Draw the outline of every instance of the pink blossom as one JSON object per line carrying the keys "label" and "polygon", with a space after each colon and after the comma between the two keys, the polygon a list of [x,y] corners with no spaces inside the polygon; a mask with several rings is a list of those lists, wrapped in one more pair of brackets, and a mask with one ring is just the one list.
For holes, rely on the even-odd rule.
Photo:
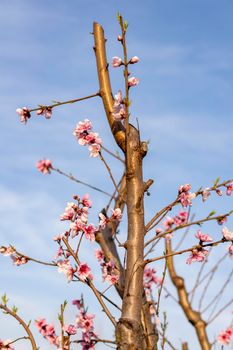
{"label": "pink blossom", "polygon": [[128,86],[130,87],[137,86],[139,83],[139,79],[134,77],[132,77],[128,79]]}
{"label": "pink blossom", "polygon": [[74,274],[76,271],[76,269],[73,269],[71,265],[69,260],[67,259],[63,260],[60,260],[57,262],[58,270],[59,273],[64,273],[64,274],[68,280],[68,282],[71,282],[73,278]]}
{"label": "pink blossom", "polygon": [[191,206],[192,204],[192,199],[193,199],[197,196],[195,195],[197,194],[193,193],[184,192],[179,195],[179,199],[183,207]]}
{"label": "pink blossom", "polygon": [[85,121],[80,121],[76,126],[75,131],[74,129],[73,135],[77,137],[78,138],[79,138],[81,134],[89,133],[87,132],[92,129],[92,123],[87,119],[83,120]]}
{"label": "pink blossom", "polygon": [[15,253],[15,248],[14,248],[11,246],[7,247],[1,246],[0,249],[0,253],[5,256],[10,256]]}
{"label": "pink blossom", "polygon": [[124,120],[126,116],[125,107],[122,96],[122,92],[120,89],[116,95],[115,95],[113,107],[113,115],[116,120]]}
{"label": "pink blossom", "polygon": [[94,255],[95,253],[95,257],[96,257],[98,261],[100,261],[104,259],[104,254],[102,250],[100,249],[96,249]]}
{"label": "pink blossom", "polygon": [[92,205],[92,203],[89,199],[89,194],[85,194],[82,199],[82,204],[86,207],[90,208]]}
{"label": "pink blossom", "polygon": [[203,262],[207,257],[209,253],[208,251],[204,249],[200,250],[194,249],[191,253],[190,255],[186,261],[187,264],[192,264],[194,262]]}
{"label": "pink blossom", "polygon": [[230,344],[231,340],[233,336],[233,327],[231,327],[233,326],[229,327],[225,330],[221,332],[217,338],[218,342],[223,345],[227,345]]}
{"label": "pink blossom", "polygon": [[122,42],[123,40],[122,36],[120,35],[118,35],[117,38],[117,40]]}
{"label": "pink blossom", "polygon": [[88,263],[82,263],[78,266],[77,270],[78,276],[81,280],[85,281],[84,280],[87,278],[91,280],[93,279],[93,275],[92,275],[90,267],[86,264]]}
{"label": "pink blossom", "polygon": [[95,241],[95,233],[97,230],[97,228],[92,224],[87,224],[89,225],[84,225],[83,227],[83,231],[86,238],[91,241]]}
{"label": "pink blossom", "polygon": [[172,218],[168,216],[167,216],[163,223],[163,225],[167,231],[168,230],[171,229],[171,228],[174,223],[174,222],[173,218]]}
{"label": "pink blossom", "polygon": [[75,299],[77,300],[73,300],[72,303],[73,305],[78,306],[76,307],[80,310],[83,309],[83,300],[81,299],[82,300]]}
{"label": "pink blossom", "polygon": [[120,66],[123,65],[123,62],[121,58],[116,56],[112,58],[112,66],[115,67],[115,68]]}
{"label": "pink blossom", "polygon": [[78,235],[79,232],[83,230],[84,225],[82,221],[79,219],[75,220],[77,221],[71,223],[70,225],[70,229],[71,229],[73,234],[72,235],[73,238]]}
{"label": "pink blossom", "polygon": [[178,192],[180,193],[184,192],[188,192],[191,188],[191,185],[189,184],[184,184],[186,185],[181,185],[179,188]]}
{"label": "pink blossom", "polygon": [[42,107],[37,111],[37,115],[45,115],[43,116],[47,119],[50,119],[52,115],[52,108],[50,107]]}
{"label": "pink blossom", "polygon": [[36,165],[37,169],[44,174],[49,174],[51,173],[52,165],[51,161],[48,159],[42,159],[44,160],[39,160]]}
{"label": "pink blossom", "polygon": [[60,216],[60,220],[63,221],[68,220],[72,220],[78,209],[78,207],[75,203],[71,202],[68,202],[66,208],[65,207],[65,212],[61,215]]}
{"label": "pink blossom", "polygon": [[81,312],[79,316],[77,317],[76,322],[77,327],[81,329],[83,333],[87,333],[88,332],[93,331],[93,320],[95,316],[96,315],[84,313]]}
{"label": "pink blossom", "polygon": [[122,217],[122,213],[120,208],[115,208],[117,209],[112,209],[112,214],[111,219],[114,219],[120,221]]}
{"label": "pink blossom", "polygon": [[156,228],[155,232],[156,234],[157,235],[158,235],[163,232],[162,228]]}
{"label": "pink blossom", "polygon": [[202,201],[205,202],[210,195],[210,193],[211,195],[210,188],[205,188],[202,192]]}
{"label": "pink blossom", "polygon": [[63,328],[64,331],[69,335],[75,335],[77,332],[77,330],[75,326],[73,325],[65,325]]}
{"label": "pink blossom", "polygon": [[176,226],[180,226],[186,224],[187,222],[188,216],[188,212],[182,211],[180,211],[178,215],[177,215],[173,218],[174,222],[174,223]]}
{"label": "pink blossom", "polygon": [[90,152],[90,157],[94,157],[92,158],[98,157],[101,149],[101,146],[98,144],[92,144],[94,145],[90,145],[88,148]]}
{"label": "pink blossom", "polygon": [[104,229],[105,228],[108,221],[108,220],[104,214],[103,213],[99,213],[99,219],[100,217],[99,225],[101,229]]}
{"label": "pink blossom", "polygon": [[62,234],[60,234],[53,237],[53,239],[54,241],[59,243],[62,239],[64,235]]}
{"label": "pink blossom", "polygon": [[134,56],[130,59],[129,63],[132,64],[134,64],[138,62],[139,60],[140,59],[136,56]]}
{"label": "pink blossom", "polygon": [[11,259],[13,260],[13,264],[17,266],[19,266],[27,263],[28,262],[28,258],[25,256],[11,255]]}
{"label": "pink blossom", "polygon": [[223,236],[225,239],[225,240],[229,241],[233,241],[233,232],[228,229],[227,227],[223,227],[222,232]]}
{"label": "pink blossom", "polygon": [[204,234],[200,231],[202,230],[198,230],[195,236],[197,239],[198,239],[202,242],[212,242],[213,240],[208,234]]}
{"label": "pink blossom", "polygon": [[227,188],[226,193],[229,197],[230,196],[233,190],[233,182],[232,182],[226,186],[226,190]]}
{"label": "pink blossom", "polygon": [[162,279],[156,276],[156,270],[153,268],[146,267],[144,271],[143,282],[144,287],[148,290],[150,291],[152,289],[152,285],[154,284],[158,286],[161,285],[162,281]]}
{"label": "pink blossom", "polygon": [[0,349],[3,350],[14,350],[13,344],[11,344],[12,342],[12,340],[8,339],[4,341],[0,339]]}
{"label": "pink blossom", "polygon": [[119,272],[116,267],[115,263],[112,261],[110,261],[106,263],[104,261],[102,264],[102,273],[103,279],[104,281],[108,281],[110,284],[114,284],[118,282],[119,278]]}
{"label": "pink blossom", "polygon": [[26,124],[28,119],[32,116],[31,115],[29,109],[26,107],[22,107],[24,108],[20,108],[16,109],[17,114],[20,116],[20,122],[22,122]]}

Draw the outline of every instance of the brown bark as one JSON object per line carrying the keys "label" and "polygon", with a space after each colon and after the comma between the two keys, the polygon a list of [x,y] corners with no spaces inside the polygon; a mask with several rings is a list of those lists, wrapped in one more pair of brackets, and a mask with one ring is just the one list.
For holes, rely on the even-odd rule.
{"label": "brown bark", "polygon": [[[194,326],[200,345],[202,350],[211,350],[211,345],[208,339],[206,330],[207,324],[202,318],[200,312],[194,311],[188,299],[188,295],[185,284],[184,279],[176,274],[176,273],[173,261],[173,255],[167,258],[168,269],[172,282],[176,288],[178,293],[179,303],[185,314],[189,322]],[[171,254],[172,250],[170,241],[167,241],[166,244],[167,254]]]}
{"label": "brown bark", "polygon": [[[155,327],[152,322],[149,311],[149,305],[144,294],[143,283],[143,251],[145,227],[144,222],[144,207],[143,203],[144,191],[148,188],[148,184],[144,184],[142,176],[142,160],[146,153],[146,144],[140,142],[139,131],[132,126],[130,128],[127,144],[129,145],[128,153],[128,162],[126,180],[128,223],[128,238],[126,246],[127,252],[127,265],[126,272],[122,271],[122,267],[118,256],[114,241],[110,239],[110,233],[109,228],[96,236],[102,248],[105,252],[110,254],[114,261],[118,265],[122,275],[119,283],[117,287],[118,292],[123,298],[122,316],[119,321],[116,332],[116,338],[119,349],[138,349],[143,350],[157,349],[157,335]],[[125,129],[121,123],[116,121],[113,116],[113,100],[106,56],[104,32],[102,27],[98,23],[94,23],[93,29],[95,44],[94,50],[95,50],[100,90],[100,94],[103,102],[107,118],[112,132],[116,142],[121,149],[126,153],[126,136]]]}

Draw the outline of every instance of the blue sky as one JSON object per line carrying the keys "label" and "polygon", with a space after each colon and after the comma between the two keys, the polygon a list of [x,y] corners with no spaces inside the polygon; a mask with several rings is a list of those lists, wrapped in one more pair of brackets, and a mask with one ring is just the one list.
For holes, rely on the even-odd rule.
{"label": "blue sky", "polygon": [[[97,99],[56,109],[51,120],[33,117],[26,126],[19,123],[15,109],[22,106],[34,107],[39,103],[49,104],[51,100],[64,100],[84,96],[98,91],[98,84],[93,49],[92,24],[95,20],[103,25],[107,39],[108,58],[121,55],[121,48],[115,37],[120,33],[115,15],[119,10],[129,23],[128,38],[129,56],[139,55],[141,61],[132,67],[132,74],[140,78],[140,85],[132,90],[132,122],[138,117],[142,138],[149,141],[149,152],[144,162],[145,179],[153,178],[155,182],[146,201],[146,218],[150,218],[154,212],[173,199],[180,184],[188,182],[195,188],[211,185],[218,176],[224,179],[232,178],[233,144],[233,44],[232,1],[172,0],[122,1],[116,0],[104,1],[0,0],[0,60],[1,150],[0,191],[1,195],[0,212],[0,244],[14,243],[22,252],[47,260],[53,259],[56,247],[50,238],[65,228],[59,221],[59,216],[74,193],[82,195],[88,191],[93,199],[92,221],[96,223],[98,211],[105,205],[106,198],[55,175],[44,177],[35,170],[36,161],[44,157],[50,158],[56,166],[104,189],[111,190],[112,186],[103,166],[98,159],[89,159],[87,150],[79,146],[71,134],[78,121],[87,118],[93,121],[95,130],[99,132],[106,146],[113,150],[117,149],[107,126],[101,101]],[[59,305],[65,298],[71,300],[80,296],[81,290],[74,285],[68,285],[63,277],[46,269],[33,265],[15,268],[7,258],[0,257],[1,293],[7,292],[13,303],[18,305],[22,315],[29,319],[44,316],[55,321]],[[232,198],[221,199],[214,197],[204,206],[198,201],[192,211],[201,217],[213,209],[223,212],[232,208]],[[0,338],[10,337],[20,331],[13,321],[0,316]],[[121,70],[110,68],[114,94],[123,84]],[[176,312],[176,308],[168,303],[171,317],[170,332],[178,347],[181,336],[177,337],[173,329],[172,319]],[[212,330],[212,335],[230,322],[230,317],[228,312]],[[107,321],[104,332],[101,325],[102,319],[101,313],[97,320],[97,330],[105,335],[112,331]],[[96,264],[92,255],[93,247],[87,244],[83,251],[83,257],[89,256],[90,263]],[[122,169],[108,157],[115,177],[120,176]],[[85,296],[93,308],[92,313],[100,310],[86,289]],[[195,339],[191,327],[186,325],[189,339]],[[218,237],[220,229],[212,224],[213,236]],[[189,273],[188,267],[182,265],[183,258],[179,258],[182,272]],[[214,286],[221,285],[223,274],[219,274]],[[224,267],[224,271],[232,270],[229,259]],[[42,349],[48,349],[40,337]],[[221,248],[218,254],[223,254],[225,248]],[[22,343],[17,349],[26,349]],[[191,237],[186,246],[193,243]],[[74,315],[70,309],[71,320]]]}

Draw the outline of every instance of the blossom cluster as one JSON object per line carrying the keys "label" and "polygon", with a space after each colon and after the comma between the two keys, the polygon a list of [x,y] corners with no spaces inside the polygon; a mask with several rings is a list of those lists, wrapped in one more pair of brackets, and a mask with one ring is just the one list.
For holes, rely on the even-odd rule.
{"label": "blossom cluster", "polygon": [[48,324],[44,318],[39,318],[39,319],[35,321],[35,324],[42,336],[47,340],[48,340],[51,345],[56,345],[54,346],[59,347],[59,338],[56,334],[54,327],[52,324]]}
{"label": "blossom cluster", "polygon": [[28,262],[28,258],[26,256],[18,254],[15,249],[14,247],[10,246],[9,247],[1,246],[0,249],[0,254],[4,255],[5,256],[10,256],[13,261],[13,264],[17,266],[19,266],[27,263]]}
{"label": "blossom cluster", "polygon": [[102,273],[103,281],[107,281],[108,282],[112,285],[117,283],[119,279],[119,272],[114,262],[106,258],[103,253],[102,250],[98,249],[95,251],[95,255],[97,259],[100,263],[102,269]]}
{"label": "blossom cluster", "polygon": [[103,229],[106,227],[107,223],[117,221],[119,222],[122,218],[122,213],[120,208],[114,208],[116,209],[111,209],[112,213],[111,217],[108,218],[107,216],[102,213],[99,214],[99,220],[100,218],[99,225],[102,230]]}
{"label": "blossom cluster", "polygon": [[223,345],[227,345],[230,344],[230,343],[233,338],[233,326],[228,327],[226,330],[221,331],[218,337],[217,338],[218,342]]}
{"label": "blossom cluster", "polygon": [[193,200],[196,196],[196,194],[190,192],[191,186],[190,184],[185,184],[180,186],[178,192],[178,196],[179,200],[183,207],[191,206],[192,204],[192,198]]}
{"label": "blossom cluster", "polygon": [[12,344],[11,345],[12,341],[13,340],[8,339],[4,341],[0,339],[0,349],[3,350],[14,350],[14,348]]}
{"label": "blossom cluster", "polygon": [[101,151],[101,147],[102,141],[98,133],[92,131],[92,123],[87,119],[83,120],[85,121],[81,121],[77,124],[73,134],[77,139],[79,144],[84,146],[88,146],[88,148],[90,152],[90,157],[97,157]]}
{"label": "blossom cluster", "polygon": [[153,285],[160,286],[161,286],[162,282],[162,279],[157,276],[156,273],[157,271],[153,268],[146,267],[144,270],[143,281],[144,288],[149,291],[151,291]]}
{"label": "blossom cluster", "polygon": [[[207,198],[211,195],[211,191],[215,191],[220,197],[221,195],[222,197],[223,193],[219,188],[214,188],[216,187],[210,188],[208,187],[203,190],[202,191],[201,193],[203,202],[207,200]],[[231,182],[225,185],[226,189],[226,195],[230,196],[233,190],[233,181],[231,181]]]}
{"label": "blossom cluster", "polygon": [[70,229],[63,234],[55,236],[54,239],[58,244],[59,248],[56,255],[57,263],[59,273],[64,273],[68,281],[69,282],[73,280],[75,272],[77,275],[83,281],[87,279],[92,280],[93,276],[90,268],[87,263],[80,263],[77,267],[73,267],[70,262],[69,258],[70,254],[68,250],[62,246],[62,239],[70,237],[73,238],[80,234],[83,234],[85,238],[91,241],[95,241],[95,233],[99,229],[89,222],[88,224],[88,219],[89,209],[92,205],[88,193],[82,197],[82,199],[77,196],[73,196],[74,200],[76,200],[76,203],[72,202],[68,202],[64,212],[60,217],[60,221],[70,221]]}
{"label": "blossom cluster", "polygon": [[[172,229],[175,224],[176,228],[177,226],[181,226],[187,223],[188,217],[188,212],[182,211],[181,210],[178,214],[173,217],[167,216],[165,220],[164,220],[162,224],[164,227],[166,231],[168,231]],[[156,233],[157,235],[162,233],[163,231],[163,229],[159,227],[157,228],[156,229]],[[168,240],[172,238],[172,233],[167,233],[164,238]]]}
{"label": "blossom cluster", "polygon": [[[20,122],[24,123],[26,124],[28,120],[31,116],[30,111],[27,107],[22,107],[24,108],[18,108],[16,109],[16,113],[18,114],[20,118]],[[52,107],[48,106],[41,106],[37,111],[36,115],[37,113],[38,117],[39,115],[43,115],[46,119],[50,119],[52,115]]]}
{"label": "blossom cluster", "polygon": [[84,306],[83,299],[79,300],[74,300],[72,303],[77,306],[77,307],[79,311],[79,315],[77,316],[75,324],[76,324],[77,329],[80,329],[82,333],[82,340],[81,344],[82,346],[82,350],[89,350],[94,349],[95,341],[97,338],[97,336],[94,331],[94,322],[93,322],[95,315],[91,314],[88,314],[87,311]]}

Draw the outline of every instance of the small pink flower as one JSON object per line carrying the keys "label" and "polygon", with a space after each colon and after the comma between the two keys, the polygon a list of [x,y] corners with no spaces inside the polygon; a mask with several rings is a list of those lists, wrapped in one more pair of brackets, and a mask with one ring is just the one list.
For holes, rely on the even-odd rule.
{"label": "small pink flower", "polygon": [[52,165],[51,161],[48,159],[42,159],[44,160],[39,160],[36,165],[37,170],[44,174],[49,174],[51,173]]}
{"label": "small pink flower", "polygon": [[76,271],[76,269],[73,269],[71,265],[69,260],[67,259],[63,260],[60,260],[57,262],[58,270],[59,273],[64,273],[64,274],[68,280],[68,282],[71,282],[73,278],[74,274]]}
{"label": "small pink flower", "polygon": [[191,185],[189,184],[184,184],[186,185],[181,185],[179,188],[178,192],[180,193],[184,192],[188,192],[191,188]]}
{"label": "small pink flower", "polygon": [[16,109],[17,114],[20,116],[20,122],[22,122],[26,124],[28,119],[32,116],[31,115],[29,109],[26,107],[22,107],[24,108],[20,108]]}
{"label": "small pink flower", "polygon": [[192,264],[194,262],[203,262],[207,257],[209,253],[208,251],[204,249],[200,250],[194,249],[191,253],[190,255],[186,261],[187,264]]}
{"label": "small pink flower", "polygon": [[162,223],[166,230],[172,229],[171,228],[174,223],[174,219],[168,216],[167,216],[163,223]]}
{"label": "small pink flower", "polygon": [[52,115],[52,108],[50,107],[42,107],[37,111],[37,115],[45,115],[43,116],[47,119],[50,119]]}
{"label": "small pink flower", "polygon": [[111,219],[116,219],[114,220],[120,221],[122,217],[122,213],[120,208],[115,208],[117,209],[112,209],[112,214]]}
{"label": "small pink flower", "polygon": [[94,145],[90,145],[88,148],[90,152],[90,157],[94,157],[92,158],[98,157],[101,150],[101,146],[98,144],[92,144]]}
{"label": "small pink flower", "polygon": [[72,325],[65,325],[63,328],[64,331],[69,335],[75,335],[77,332],[76,326]]}
{"label": "small pink flower", "polygon": [[13,344],[12,343],[11,345],[12,341],[11,339],[8,339],[4,341],[0,339],[0,349],[3,350],[14,350]]}
{"label": "small pink flower", "polygon": [[213,240],[208,234],[204,234],[200,231],[202,230],[198,230],[195,236],[197,239],[198,239],[202,242],[212,242]]}
{"label": "small pink flower", "polygon": [[135,77],[132,77],[128,79],[128,86],[130,87],[137,86],[139,83],[139,79]]}
{"label": "small pink flower", "polygon": [[226,186],[226,190],[227,188],[226,193],[229,197],[230,196],[233,190],[233,182],[230,183],[230,184]]}
{"label": "small pink flower", "polygon": [[84,280],[87,278],[91,280],[93,279],[93,275],[92,275],[90,267],[86,264],[88,263],[82,263],[78,266],[77,270],[78,276],[81,280],[85,281]]}
{"label": "small pink flower", "polygon": [[227,227],[223,227],[222,232],[223,236],[225,239],[225,240],[229,241],[233,241],[233,232],[228,229]]}
{"label": "small pink flower", "polygon": [[81,134],[86,133],[92,129],[92,123],[87,119],[83,120],[85,121],[80,121],[76,126],[75,131],[74,129],[73,135],[77,137],[78,138],[79,138]]}
{"label": "small pink flower", "polygon": [[104,214],[103,213],[99,213],[99,219],[100,217],[99,225],[101,229],[104,229],[105,228],[108,221],[108,220]]}
{"label": "small pink flower", "polygon": [[205,202],[210,195],[211,193],[209,188],[205,188],[202,192],[202,201]]}
{"label": "small pink flower", "polygon": [[135,56],[131,58],[129,62],[130,64],[134,64],[138,62],[139,62],[139,58],[136,56]]}
{"label": "small pink flower", "polygon": [[82,199],[82,204],[86,207],[90,208],[92,205],[92,203],[89,199],[89,194],[85,194]]}
{"label": "small pink flower", "polygon": [[90,224],[85,225],[83,227],[83,231],[86,238],[91,241],[95,241],[95,233],[97,230],[97,229],[94,225]]}
{"label": "small pink flower", "polygon": [[5,256],[10,256],[15,253],[15,249],[11,246],[7,247],[1,246],[0,249],[0,253]]}
{"label": "small pink flower", "polygon": [[102,261],[104,259],[104,255],[102,250],[100,249],[96,249],[94,255],[95,253],[95,257],[96,257],[98,261]]}
{"label": "small pink flower", "polygon": [[156,234],[157,235],[158,235],[163,232],[162,228],[156,228],[155,232]]}
{"label": "small pink flower", "polygon": [[124,101],[123,103],[122,93],[120,89],[117,94],[115,96],[113,107],[113,115],[115,119],[120,121],[125,119],[126,115]]}
{"label": "small pink flower", "polygon": [[25,256],[21,256],[15,255],[17,256],[12,255],[11,258],[13,260],[13,264],[17,266],[19,266],[27,263],[28,262],[28,258]]}
{"label": "small pink flower", "polygon": [[174,223],[176,226],[180,226],[186,224],[188,219],[188,212],[182,211],[180,211],[178,215],[177,215],[173,218],[174,222]]}
{"label": "small pink flower", "polygon": [[104,281],[108,281],[110,284],[114,284],[118,282],[119,278],[119,273],[114,262],[112,261],[106,262],[108,263],[103,262],[102,267],[102,271],[103,279]]}
{"label": "small pink flower", "polygon": [[223,345],[227,345],[230,344],[231,340],[233,336],[233,327],[228,327],[227,329],[221,332],[217,338],[218,342]]}
{"label": "small pink flower", "polygon": [[116,56],[112,58],[112,66],[115,67],[115,68],[120,66],[123,65],[123,62],[121,58]]}

